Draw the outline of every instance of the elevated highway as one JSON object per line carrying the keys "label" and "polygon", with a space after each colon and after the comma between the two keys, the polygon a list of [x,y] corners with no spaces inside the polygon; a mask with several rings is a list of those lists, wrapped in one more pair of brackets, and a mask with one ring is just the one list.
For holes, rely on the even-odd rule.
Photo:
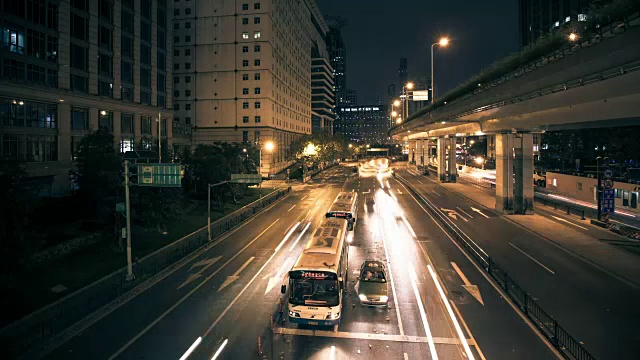
{"label": "elevated highway", "polygon": [[526,214],[532,212],[533,198],[533,134],[549,130],[640,125],[640,16],[636,15],[628,24],[610,26],[598,37],[579,42],[506,75],[490,84],[478,84],[478,89],[472,93],[415,114],[404,123],[391,129],[390,136],[409,142],[409,161],[419,165],[426,165],[435,147],[440,181],[456,181],[456,145],[459,138],[475,135],[490,135],[489,143],[495,147],[496,169],[496,211]]}

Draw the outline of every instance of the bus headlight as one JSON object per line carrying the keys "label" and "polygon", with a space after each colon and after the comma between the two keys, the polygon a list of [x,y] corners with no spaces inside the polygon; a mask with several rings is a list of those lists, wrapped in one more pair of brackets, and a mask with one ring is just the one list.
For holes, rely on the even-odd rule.
{"label": "bus headlight", "polygon": [[388,296],[381,296],[380,299],[381,302],[387,302],[388,300]]}
{"label": "bus headlight", "polygon": [[367,299],[366,295],[362,294],[359,294],[359,297],[360,301],[367,301]]}
{"label": "bus headlight", "polygon": [[289,316],[292,317],[300,317],[300,314],[298,313],[292,312],[294,311],[289,311]]}
{"label": "bus headlight", "polygon": [[328,314],[326,317],[326,319],[332,319],[334,320],[339,318],[340,317],[340,313],[338,312],[339,313]]}

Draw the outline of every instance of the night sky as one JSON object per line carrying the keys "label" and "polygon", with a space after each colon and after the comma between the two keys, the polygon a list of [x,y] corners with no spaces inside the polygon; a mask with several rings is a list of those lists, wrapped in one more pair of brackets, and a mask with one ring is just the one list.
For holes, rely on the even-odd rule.
{"label": "night sky", "polygon": [[497,59],[517,50],[519,46],[518,33],[518,0],[450,0],[440,1],[418,0],[316,0],[323,14],[342,17],[348,21],[342,32],[347,48],[347,87],[358,91],[358,103],[363,104],[373,104],[378,93],[386,104],[387,86],[392,82],[398,83],[399,58],[407,56],[409,79],[430,75],[430,46],[442,35],[448,35],[452,41],[448,48],[440,50],[436,45],[435,80],[440,95],[464,81]]}

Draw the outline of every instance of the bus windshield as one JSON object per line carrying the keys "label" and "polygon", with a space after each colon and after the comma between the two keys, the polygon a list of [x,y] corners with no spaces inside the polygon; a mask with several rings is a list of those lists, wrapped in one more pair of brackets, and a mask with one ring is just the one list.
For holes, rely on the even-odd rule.
{"label": "bus windshield", "polygon": [[299,279],[291,279],[291,286],[290,303],[297,305],[324,306],[328,307],[339,306],[339,290],[338,281],[334,279],[323,279],[301,278]]}

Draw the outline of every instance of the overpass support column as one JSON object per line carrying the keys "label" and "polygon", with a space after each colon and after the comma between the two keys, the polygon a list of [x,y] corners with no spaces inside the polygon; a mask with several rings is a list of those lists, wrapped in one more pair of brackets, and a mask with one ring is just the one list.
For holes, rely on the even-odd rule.
{"label": "overpass support column", "polygon": [[420,143],[419,150],[419,166],[420,164],[423,168],[425,165],[425,147],[426,141],[425,139],[421,139],[419,145]]}
{"label": "overpass support column", "polygon": [[409,164],[415,164],[415,156],[416,146],[416,142],[415,140],[411,140],[408,142],[409,146]]}
{"label": "overpass support column", "polygon": [[448,182],[456,182],[457,176],[457,161],[456,163],[457,137],[453,136],[449,138],[449,146],[448,169]]}
{"label": "overpass support column", "polygon": [[495,134],[496,166],[496,210],[505,213],[510,213],[513,208],[513,135],[511,134]]}
{"label": "overpass support column", "polygon": [[438,174],[438,178],[443,182],[447,181],[446,164],[446,139],[443,137],[438,137],[437,142],[437,154]]}
{"label": "overpass support column", "polygon": [[514,143],[515,156],[514,165],[514,173],[515,177],[514,190],[514,209],[516,214],[522,214],[533,213],[534,192],[533,183],[533,135],[528,133],[516,135]]}
{"label": "overpass support column", "polygon": [[487,159],[495,159],[496,157],[496,144],[495,146],[496,140],[496,135],[486,135],[486,142],[487,146],[486,153]]}
{"label": "overpass support column", "polygon": [[505,213],[527,214],[533,212],[533,138],[532,134],[498,134],[495,141],[496,157],[496,210]]}

